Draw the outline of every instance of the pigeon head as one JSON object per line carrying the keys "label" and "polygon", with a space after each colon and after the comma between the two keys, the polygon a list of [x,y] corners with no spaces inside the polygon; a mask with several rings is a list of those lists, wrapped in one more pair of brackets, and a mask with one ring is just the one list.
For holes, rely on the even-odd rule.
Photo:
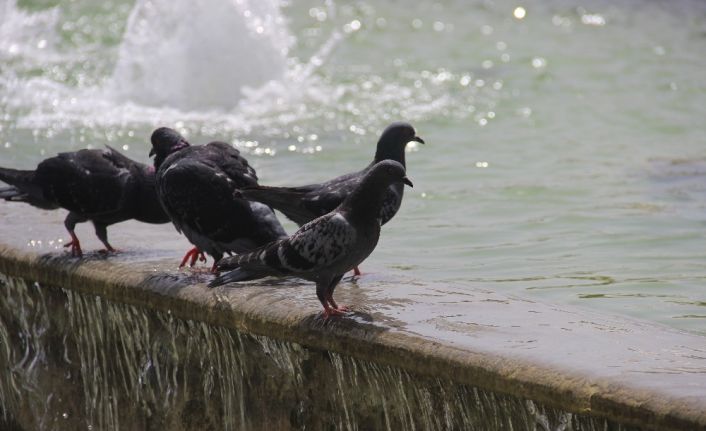
{"label": "pigeon head", "polygon": [[157,129],[152,133],[151,138],[152,148],[149,154],[150,157],[155,156],[154,163],[156,169],[158,169],[167,156],[177,151],[190,146],[190,144],[179,133],[172,129],[167,127],[162,127]]}
{"label": "pigeon head", "polygon": [[386,195],[391,185],[396,184],[405,184],[411,187],[414,185],[406,175],[405,167],[401,163],[391,160],[383,160],[372,167],[365,175],[358,186],[353,191],[342,203],[341,207],[347,208],[353,218],[378,218]]}
{"label": "pigeon head", "polygon": [[406,175],[406,171],[404,167],[401,163],[391,160],[384,160],[372,166],[374,167],[367,173],[363,179],[362,183],[370,182],[383,189],[387,186],[397,183],[403,183],[413,188],[413,184],[411,181]]}
{"label": "pigeon head", "polygon": [[377,148],[374,163],[389,159],[394,160],[405,166],[405,150],[406,146],[409,142],[414,141],[424,144],[424,140],[417,136],[414,128],[409,123],[403,122],[394,122],[383,131],[377,144]]}

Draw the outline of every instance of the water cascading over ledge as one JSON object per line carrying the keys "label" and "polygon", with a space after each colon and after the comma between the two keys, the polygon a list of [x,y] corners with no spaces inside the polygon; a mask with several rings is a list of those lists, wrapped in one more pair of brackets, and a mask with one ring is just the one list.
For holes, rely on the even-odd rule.
{"label": "water cascading over ledge", "polygon": [[257,429],[425,429],[502,430],[506,429],[573,430],[631,429],[599,419],[548,408],[530,400],[495,393],[441,379],[417,375],[398,368],[355,359],[351,357],[195,321],[176,318],[171,314],[108,301],[99,297],[2,276],[0,283],[4,293],[0,306],[3,369],[11,370],[0,379],[3,429],[167,429],[176,430],[217,429],[234,430]]}
{"label": "water cascading over ledge", "polygon": [[[706,429],[706,344],[702,337],[648,323],[481,291],[426,285],[368,274],[354,283],[345,278],[335,294],[355,311],[352,315],[323,322],[312,284],[293,280],[271,280],[207,289],[208,274],[176,270],[175,250],[185,248],[165,225],[141,237],[122,237],[123,252],[109,256],[89,251],[82,260],[68,256],[56,242],[26,242],[24,226],[31,226],[37,238],[50,238],[62,214],[30,211],[21,218],[8,218],[0,246],[0,365],[7,371],[0,378],[1,429],[311,429],[529,429],[533,430]],[[126,222],[115,231],[134,232],[137,222]],[[98,248],[97,240],[86,235],[86,250]]]}

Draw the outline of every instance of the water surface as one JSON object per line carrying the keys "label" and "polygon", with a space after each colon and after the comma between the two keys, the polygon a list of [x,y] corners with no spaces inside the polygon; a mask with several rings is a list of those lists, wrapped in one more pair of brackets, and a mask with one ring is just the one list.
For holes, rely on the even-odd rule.
{"label": "water surface", "polygon": [[694,1],[604,1],[290,2],[233,0],[75,1],[4,0],[0,16],[0,164],[28,168],[56,152],[109,144],[147,162],[148,137],[154,126],[174,126],[198,144],[218,138],[236,144],[256,167],[263,184],[310,183],[359,168],[371,161],[377,136],[388,122],[401,119],[412,122],[428,145],[410,147],[407,170],[415,183],[396,218],[384,228],[382,241],[362,270],[424,285],[477,288],[634,316],[706,334],[706,202],[706,83],[706,4]]}

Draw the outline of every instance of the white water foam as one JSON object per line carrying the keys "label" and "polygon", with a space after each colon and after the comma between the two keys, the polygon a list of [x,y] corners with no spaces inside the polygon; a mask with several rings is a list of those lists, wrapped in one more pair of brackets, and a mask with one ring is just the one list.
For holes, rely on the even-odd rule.
{"label": "white water foam", "polygon": [[[139,0],[114,18],[111,24],[126,28],[118,43],[104,44],[105,35],[95,36],[93,44],[51,44],[38,55],[22,57],[22,63],[0,71],[0,93],[10,127],[27,130],[46,138],[68,133],[90,141],[92,135],[100,139],[144,134],[151,127],[169,125],[187,134],[220,135],[249,139],[273,138],[294,139],[303,144],[308,138],[343,131],[358,139],[377,130],[387,122],[403,118],[413,122],[439,112],[485,122],[483,105],[490,109],[497,98],[495,87],[475,88],[468,73],[445,70],[409,70],[403,62],[387,75],[328,67],[335,49],[359,29],[374,31],[374,23],[361,24],[357,15],[339,16],[332,2],[327,2],[326,28],[313,46],[314,50],[309,59],[301,61],[288,53],[297,43],[282,12],[280,0]],[[11,27],[23,37],[35,33],[49,34],[56,39],[60,29],[72,19],[62,16],[61,5],[48,11],[32,12],[20,11],[12,2],[10,12],[23,18]],[[47,68],[60,69],[60,73],[47,72]],[[52,64],[46,60],[52,56],[58,57]],[[95,65],[86,71],[85,64]],[[45,71],[38,75],[30,70]],[[39,43],[32,39],[26,45]],[[119,32],[110,36],[119,39]]]}
{"label": "white water foam", "polygon": [[286,72],[288,51],[293,38],[289,34],[278,4],[272,1],[224,0],[139,0],[130,15],[115,70],[107,90],[117,99],[148,106],[165,106],[186,110],[196,110],[217,108],[232,109],[242,97],[241,89],[245,86],[258,87],[271,80],[281,79]]}
{"label": "white water foam", "polygon": [[[288,58],[289,49],[295,41],[280,10],[281,3],[277,0],[138,0],[129,15],[123,39],[117,47],[101,47],[114,53],[104,56],[115,64],[111,75],[84,80],[90,84],[61,81],[46,71],[57,64],[80,60],[101,61],[90,57],[95,47],[56,48],[51,41],[59,38],[59,29],[64,18],[59,7],[37,12],[23,10],[12,0],[0,8],[0,59],[12,66],[0,69],[0,89],[4,95],[0,103],[18,128],[50,130],[59,131],[78,127],[85,128],[124,127],[128,125],[150,125],[195,122],[209,127],[234,131],[243,129],[245,122],[239,112],[244,99],[253,99],[257,105],[262,95],[281,101],[272,91],[287,91],[293,85],[303,85],[303,79],[310,76],[313,68],[299,65]],[[41,70],[46,73],[26,73],[31,70]],[[260,87],[269,89],[261,94]]]}

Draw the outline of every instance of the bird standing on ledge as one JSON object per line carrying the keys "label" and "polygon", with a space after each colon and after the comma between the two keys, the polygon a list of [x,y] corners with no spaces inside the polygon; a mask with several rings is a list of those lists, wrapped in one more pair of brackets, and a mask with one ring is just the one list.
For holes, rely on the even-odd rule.
{"label": "bird standing on ledge", "polygon": [[132,219],[148,223],[159,224],[169,222],[169,218],[158,202],[155,187],[155,173],[153,168],[128,158],[112,148],[101,149],[88,149],[63,153],[41,162],[34,171],[0,168],[0,180],[12,186],[0,189],[0,197],[10,201],[21,201],[42,209],[64,208],[70,211],[64,222],[72,240],[64,245],[71,248],[72,256],[82,257],[83,252],[74,230],[77,223],[88,221],[93,223],[97,237],[104,244],[106,253],[117,251],[109,244],[107,236],[107,226]]}
{"label": "bird standing on ledge", "polygon": [[151,137],[153,147],[149,156],[154,156],[158,197],[177,230],[185,235],[195,247],[184,256],[180,268],[190,259],[192,264],[206,252],[217,261],[226,253],[243,253],[280,238],[286,237],[286,233],[271,208],[263,204],[234,197],[234,191],[239,188],[257,185],[257,174],[237,149],[224,142],[214,142],[200,146],[192,146],[175,130],[163,127],[154,131]]}
{"label": "bird standing on ledge", "polygon": [[390,186],[407,184],[412,187],[412,183],[407,177],[404,167],[396,161],[386,160],[371,167],[344,200],[332,211],[306,224],[290,237],[276,241],[247,253],[226,258],[217,263],[218,270],[231,270],[214,279],[208,286],[213,287],[232,282],[251,280],[271,276],[295,276],[316,282],[316,293],[324,309],[324,318],[345,312],[347,308],[337,304],[333,298],[333,292],[343,275],[368,257],[377,245],[381,224],[381,211]]}
{"label": "bird standing on ledge", "polygon": [[[321,184],[313,184],[297,187],[282,187],[254,186],[246,187],[237,192],[235,196],[240,196],[246,199],[261,202],[280,211],[300,226],[335,209],[353,190],[367,173],[379,162],[385,160],[393,160],[405,167],[405,148],[409,142],[414,141],[424,144],[424,140],[417,136],[415,130],[410,124],[403,122],[396,122],[391,124],[384,130],[379,139],[374,159],[369,165],[362,170],[337,177]],[[404,188],[402,184],[391,184],[385,194],[383,204],[380,209],[380,216],[383,224],[389,221],[399,209],[402,200]],[[354,269],[356,275],[361,275],[356,265]]]}

